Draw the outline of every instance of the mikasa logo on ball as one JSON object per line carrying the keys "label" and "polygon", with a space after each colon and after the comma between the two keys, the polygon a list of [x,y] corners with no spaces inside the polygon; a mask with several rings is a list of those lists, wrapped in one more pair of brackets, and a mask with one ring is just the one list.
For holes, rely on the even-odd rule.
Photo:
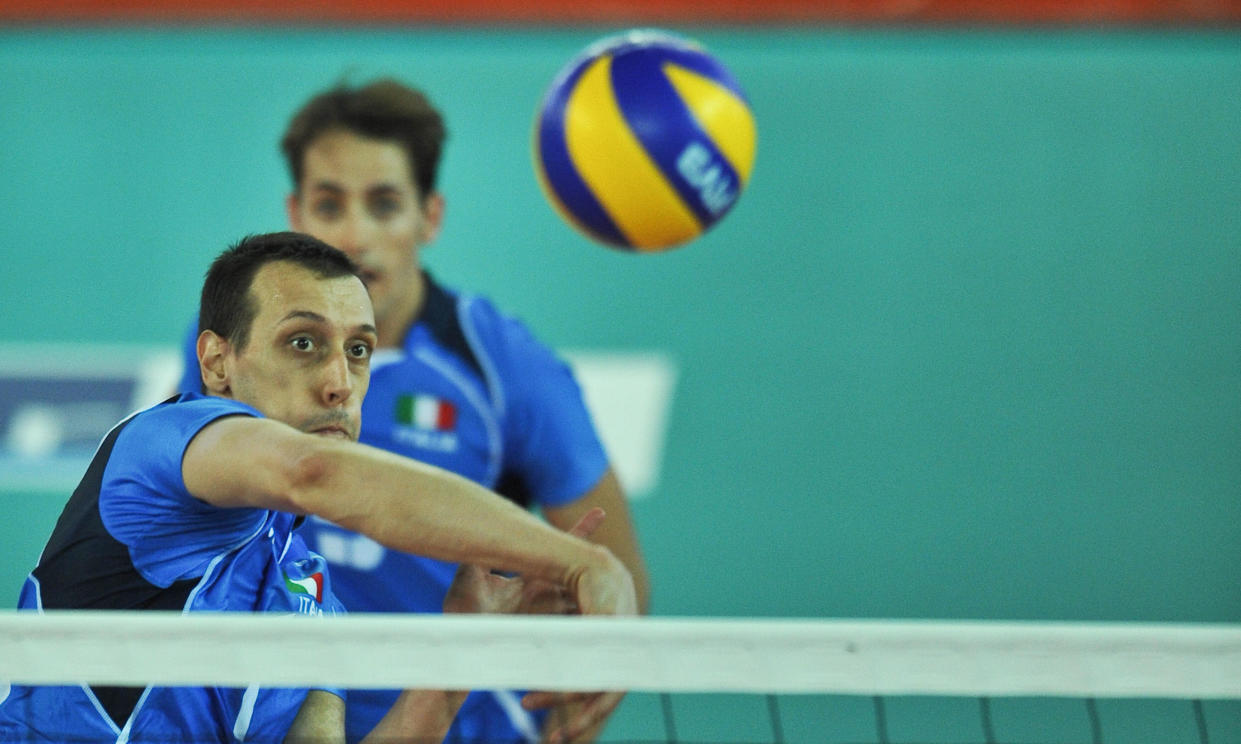
{"label": "mikasa logo on ball", "polygon": [[725,173],[724,166],[713,160],[710,150],[699,142],[690,142],[682,151],[676,160],[678,173],[698,192],[704,204],[712,213],[717,215],[727,210],[737,198],[738,191]]}

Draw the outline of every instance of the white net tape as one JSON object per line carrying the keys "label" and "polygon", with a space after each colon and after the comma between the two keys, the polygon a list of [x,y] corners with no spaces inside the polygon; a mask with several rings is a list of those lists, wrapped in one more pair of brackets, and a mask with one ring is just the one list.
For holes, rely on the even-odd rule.
{"label": "white net tape", "polygon": [[8,612],[0,612],[0,680],[24,684],[303,686],[323,683],[341,687],[531,688],[549,690],[611,689],[656,692],[827,693],[862,695],[1145,697],[1190,699],[1241,698],[1241,626],[1180,624],[661,618],[605,618],[355,615],[327,620],[272,615],[129,612]]}

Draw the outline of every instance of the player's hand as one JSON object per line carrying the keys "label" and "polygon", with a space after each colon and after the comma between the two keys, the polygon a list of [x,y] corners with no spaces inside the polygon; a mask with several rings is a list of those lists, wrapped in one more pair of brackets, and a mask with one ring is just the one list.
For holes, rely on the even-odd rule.
{"label": "player's hand", "polygon": [[[636,595],[632,578],[627,568],[603,545],[593,545],[593,561],[578,568],[565,582],[569,592],[574,598],[581,614],[614,615],[634,615],[638,613]],[[591,519],[593,514],[603,511],[597,508],[584,515],[574,529]]]}
{"label": "player's hand", "polygon": [[528,710],[551,709],[544,725],[542,744],[572,744],[576,742],[592,741],[598,734],[606,720],[618,706],[625,692],[603,692],[583,693],[561,692],[531,692],[522,697],[522,707]]}
{"label": "player's hand", "polygon": [[[460,566],[444,601],[444,612],[508,614],[637,614],[637,604],[631,576],[626,568],[606,548],[598,547],[598,560],[572,577],[573,586],[567,587],[546,581],[500,576],[478,565],[464,564]],[[522,704],[527,709],[555,708],[545,726],[543,741],[547,744],[563,744],[590,739],[623,698],[624,692],[565,693],[561,692],[532,692],[523,697]],[[604,510],[596,508],[587,512],[568,532],[574,536],[587,539],[605,518]]]}
{"label": "player's hand", "polygon": [[634,615],[638,613],[636,595],[632,578],[626,567],[606,548],[598,545],[598,560],[590,566],[584,568],[569,580],[569,591],[574,598],[581,614],[592,615]]}
{"label": "player's hand", "polygon": [[[584,693],[532,692],[523,697],[522,704],[528,710],[555,708],[548,717],[543,734],[543,744],[565,744],[593,739],[604,722],[616,708],[624,696],[624,692],[605,691]],[[571,593],[581,614],[637,615],[637,603],[631,574],[609,550],[599,546],[599,562],[579,573],[571,583]],[[583,538],[590,533],[581,530],[587,524],[593,530],[602,519],[602,509],[593,509],[581,519],[571,532]]]}
{"label": "player's hand", "polygon": [[[506,577],[474,564],[461,564],[447,593],[443,605],[444,613],[505,614],[578,614],[579,605],[566,588],[552,582],[534,579],[526,580],[521,577]],[[569,530],[570,534],[582,538],[588,538],[605,518],[604,510],[596,508],[589,511]]]}

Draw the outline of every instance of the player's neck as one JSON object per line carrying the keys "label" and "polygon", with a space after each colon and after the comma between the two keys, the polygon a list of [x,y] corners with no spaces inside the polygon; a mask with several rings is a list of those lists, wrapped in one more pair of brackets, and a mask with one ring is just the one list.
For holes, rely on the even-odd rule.
{"label": "player's neck", "polygon": [[426,279],[419,272],[412,284],[410,292],[406,295],[381,318],[376,317],[376,325],[379,348],[402,348],[407,333],[421,313],[426,298]]}

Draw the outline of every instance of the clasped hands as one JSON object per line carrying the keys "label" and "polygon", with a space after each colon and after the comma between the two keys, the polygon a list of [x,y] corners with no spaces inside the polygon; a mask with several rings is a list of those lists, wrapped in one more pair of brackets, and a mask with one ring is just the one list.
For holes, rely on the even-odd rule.
{"label": "clasped hands", "polygon": [[[611,557],[611,566],[587,576],[576,576],[572,587],[544,580],[501,575],[475,564],[461,564],[447,593],[443,606],[444,613],[562,615],[589,614],[637,614],[631,577],[619,562]],[[621,701],[624,692],[529,692],[522,698],[522,706],[528,710],[553,709],[542,737],[544,744],[564,744],[589,740]],[[574,536],[587,539],[605,518],[604,510],[596,508],[586,513],[568,532]]]}

